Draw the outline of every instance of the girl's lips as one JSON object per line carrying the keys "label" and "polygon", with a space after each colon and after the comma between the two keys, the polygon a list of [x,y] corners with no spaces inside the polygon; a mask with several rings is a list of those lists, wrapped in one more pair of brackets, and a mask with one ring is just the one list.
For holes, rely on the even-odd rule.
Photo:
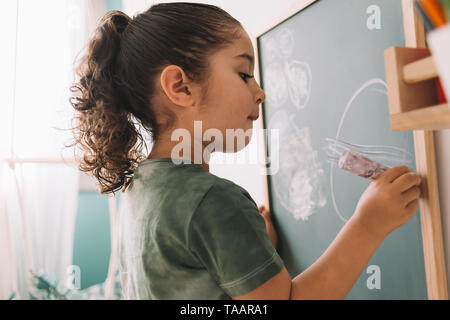
{"label": "girl's lips", "polygon": [[258,119],[259,115],[255,116],[251,116],[247,117],[254,121]]}

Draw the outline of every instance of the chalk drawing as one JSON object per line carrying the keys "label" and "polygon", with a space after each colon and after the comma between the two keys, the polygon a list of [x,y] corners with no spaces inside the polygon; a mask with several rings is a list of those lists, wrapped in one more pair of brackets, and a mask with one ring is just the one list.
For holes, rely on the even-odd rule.
{"label": "chalk drawing", "polygon": [[276,63],[274,64],[268,65],[264,73],[264,90],[267,98],[274,107],[278,108],[287,101],[288,94],[287,83],[284,73],[283,68],[281,64]]}
{"label": "chalk drawing", "polygon": [[292,54],[294,50],[295,44],[294,36],[292,31],[291,30],[287,28],[282,28],[277,35],[279,47],[279,51],[282,57],[287,58],[289,58]]}
{"label": "chalk drawing", "polygon": [[[356,148],[360,148],[361,151],[369,152],[378,152],[378,154],[374,153],[369,157],[377,161],[384,160],[398,163],[395,165],[406,165],[412,161],[412,154],[406,150],[405,145],[403,149],[392,146],[371,145],[361,145],[353,144]],[[338,126],[338,128],[335,139],[342,141],[340,136],[344,121],[356,98],[365,90],[378,92],[384,95],[387,95],[387,85],[381,78],[375,78],[367,81],[354,93],[348,102],[344,110]],[[340,211],[336,202],[334,190],[334,170],[335,164],[330,163],[330,187],[333,207],[336,213],[341,220],[345,222],[348,221]],[[385,155],[389,155],[389,152],[382,149],[397,150],[398,154],[392,153],[390,158]],[[373,87],[378,85],[382,85],[383,89]],[[411,158],[407,159],[408,154]]]}
{"label": "chalk drawing", "polygon": [[337,141],[329,138],[324,138],[330,143],[325,149],[329,155],[335,157],[335,156],[339,157],[345,148],[349,148],[362,154],[367,157],[371,157],[369,158],[376,161],[387,161],[395,164],[400,163],[400,165],[413,161],[411,159],[407,160],[406,156],[412,157],[412,154],[404,148],[400,148],[392,146],[378,145],[366,145],[350,143],[341,139],[342,140]]}
{"label": "chalk drawing", "polygon": [[[301,220],[305,221],[320,208],[326,206],[326,197],[324,192],[325,180],[325,175],[317,152],[312,146],[310,135],[310,130],[308,127],[298,128],[291,117],[290,122],[292,130],[280,144],[280,169],[277,174],[276,184],[274,189],[276,196],[285,209],[293,216],[295,220]],[[287,192],[281,192],[278,190],[287,190]]]}
{"label": "chalk drawing", "polygon": [[267,56],[267,61],[270,62],[280,57],[279,47],[277,39],[273,37],[270,37],[265,43],[264,47],[264,51]]}
{"label": "chalk drawing", "polygon": [[295,46],[295,41],[294,32],[287,28],[282,28],[275,36],[268,38],[265,42],[264,47],[267,57],[267,61],[270,62],[263,74],[264,88],[267,100],[277,108],[287,102],[287,97],[289,96],[291,103],[295,106],[297,110],[303,109],[308,103],[311,91],[312,75],[311,69],[308,63],[296,60],[289,60],[293,53]]}
{"label": "chalk drawing", "polygon": [[282,29],[275,34],[275,35],[270,37],[265,40],[264,47],[264,51],[267,56],[266,60],[269,62],[279,58],[289,58],[293,53],[295,46],[294,32],[287,28],[282,28]]}
{"label": "chalk drawing", "polygon": [[298,61],[293,61],[289,63],[285,63],[285,72],[288,82],[289,96],[293,105],[299,110],[305,107],[309,100],[311,90],[312,74],[310,66],[307,63]]}
{"label": "chalk drawing", "polygon": [[270,130],[274,129],[278,130],[279,134],[279,140],[281,141],[285,138],[287,133],[287,129],[288,129],[286,125],[289,121],[289,115],[286,111],[282,110],[275,112],[270,118],[268,127]]}

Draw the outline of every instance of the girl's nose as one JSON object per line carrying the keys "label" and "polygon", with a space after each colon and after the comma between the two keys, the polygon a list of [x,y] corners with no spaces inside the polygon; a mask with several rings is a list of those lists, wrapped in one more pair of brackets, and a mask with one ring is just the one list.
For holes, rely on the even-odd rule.
{"label": "girl's nose", "polygon": [[256,99],[256,104],[258,105],[265,101],[265,94],[261,87],[260,87],[258,83],[257,88],[258,86],[258,91],[256,97],[257,101]]}

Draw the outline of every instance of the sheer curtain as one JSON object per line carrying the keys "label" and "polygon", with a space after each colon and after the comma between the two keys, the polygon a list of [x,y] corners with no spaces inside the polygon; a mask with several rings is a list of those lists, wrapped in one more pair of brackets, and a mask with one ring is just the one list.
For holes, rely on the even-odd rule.
{"label": "sheer curtain", "polygon": [[79,174],[75,164],[71,163],[72,150],[62,148],[70,140],[71,134],[68,130],[73,109],[68,102],[70,84],[76,79],[73,73],[74,61],[99,19],[106,11],[105,0],[18,0],[2,2],[3,17],[0,21],[3,45],[0,54],[0,96],[2,115],[0,119],[0,253],[2,260],[0,267],[0,299],[7,299],[13,291],[19,299],[30,299],[28,288],[29,269],[46,273],[61,281],[66,281],[72,275],[67,273],[72,262],[74,225],[77,208]]}

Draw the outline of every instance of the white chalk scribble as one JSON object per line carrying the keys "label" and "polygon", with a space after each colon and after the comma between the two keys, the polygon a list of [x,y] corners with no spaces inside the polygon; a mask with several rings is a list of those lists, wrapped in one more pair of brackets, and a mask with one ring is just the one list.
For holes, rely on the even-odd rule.
{"label": "white chalk scribble", "polygon": [[272,64],[268,65],[264,72],[263,79],[264,77],[264,90],[267,98],[274,107],[279,108],[287,101],[288,97],[287,81],[284,72],[283,68],[281,64]]}
{"label": "white chalk scribble", "polygon": [[285,73],[288,80],[288,85],[289,95],[292,103],[298,110],[304,108],[308,103],[311,91],[312,75],[311,68],[307,63],[298,61],[294,61],[285,64]]}
{"label": "white chalk scribble", "polygon": [[[406,165],[412,162],[413,155],[404,148],[403,149],[392,146],[366,145],[360,145],[347,142],[346,144],[357,149],[356,151],[369,155],[371,159],[381,161],[385,160],[396,165]],[[333,144],[337,141],[342,141],[341,132],[344,127],[344,122],[350,109],[355,106],[353,104],[357,97],[365,91],[372,91],[386,96],[387,85],[386,85],[385,81],[379,78],[375,78],[367,81],[359,87],[349,100],[344,109],[342,116],[340,120],[335,138],[330,140],[334,141]],[[336,202],[334,183],[334,170],[335,164],[331,162],[330,165],[330,187],[332,199],[332,203],[335,211],[339,218],[344,222],[349,221],[340,211]],[[380,84],[382,88],[379,88]]]}
{"label": "white chalk scribble", "polygon": [[[280,202],[292,215],[297,220],[301,219],[305,221],[320,208],[326,206],[326,198],[324,190],[325,183],[325,175],[317,151],[313,149],[310,136],[310,129],[306,127],[300,129],[296,127],[294,121],[291,122],[295,130],[288,134],[284,140],[280,145],[280,169],[277,174],[274,188],[276,196]],[[287,190],[287,192],[282,192],[279,190]]]}

